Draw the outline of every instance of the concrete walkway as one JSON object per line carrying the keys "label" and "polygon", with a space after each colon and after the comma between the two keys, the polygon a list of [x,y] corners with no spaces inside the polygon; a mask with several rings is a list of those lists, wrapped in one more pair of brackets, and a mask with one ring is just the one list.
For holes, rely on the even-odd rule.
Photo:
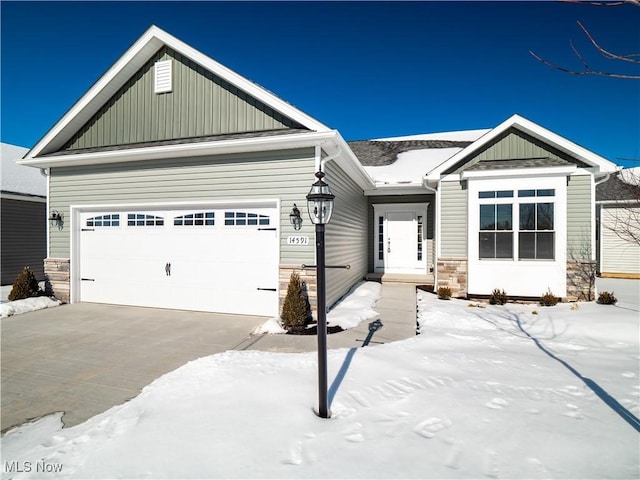
{"label": "concrete walkway", "polygon": [[[255,350],[285,352],[304,352],[317,350],[317,336],[265,335],[250,335],[252,331],[265,321],[265,317],[251,317],[133,307],[80,303],[0,319],[1,343],[1,432],[32,419],[55,412],[64,412],[63,421],[66,426],[73,426],[126,401],[138,395],[143,388],[157,378],[195,359],[229,350]],[[368,321],[356,328],[328,336],[328,348],[345,348],[360,347],[367,341],[369,346],[405,339],[415,335],[415,288],[411,285],[384,285],[381,298],[374,308],[381,314],[377,329],[370,330]]]}

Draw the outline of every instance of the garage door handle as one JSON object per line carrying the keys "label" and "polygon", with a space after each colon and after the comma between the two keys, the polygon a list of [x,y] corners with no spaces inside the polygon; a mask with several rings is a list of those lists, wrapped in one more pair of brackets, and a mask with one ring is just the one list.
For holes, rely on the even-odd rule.
{"label": "garage door handle", "polygon": [[278,290],[275,288],[262,288],[258,287],[257,290],[262,291],[271,291],[275,292]]}
{"label": "garage door handle", "polygon": [[96,279],[88,278],[81,278],[81,281],[89,281],[94,282],[95,280]]}
{"label": "garage door handle", "polygon": [[274,227],[271,228],[258,228],[259,231],[275,231],[278,229]]}

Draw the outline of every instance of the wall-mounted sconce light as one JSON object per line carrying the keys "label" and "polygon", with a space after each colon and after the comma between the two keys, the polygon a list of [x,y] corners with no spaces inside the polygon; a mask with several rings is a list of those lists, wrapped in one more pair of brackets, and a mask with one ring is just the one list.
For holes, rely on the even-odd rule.
{"label": "wall-mounted sconce light", "polygon": [[56,225],[58,229],[58,230],[62,230],[64,225],[64,220],[63,216],[60,212],[56,210],[52,210],[51,214],[49,218],[50,224],[51,226]]}
{"label": "wall-mounted sconce light", "polygon": [[302,220],[301,214],[295,203],[294,202],[293,208],[289,216],[291,224],[294,226],[294,230],[301,230]]}

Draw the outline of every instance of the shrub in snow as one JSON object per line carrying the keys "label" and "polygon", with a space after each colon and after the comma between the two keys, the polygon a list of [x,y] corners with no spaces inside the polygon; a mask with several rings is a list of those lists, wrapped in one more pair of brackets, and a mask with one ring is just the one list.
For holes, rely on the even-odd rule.
{"label": "shrub in snow", "polygon": [[17,277],[8,296],[8,301],[14,301],[28,298],[40,294],[40,290],[37,279],[32,271],[26,266],[21,273]]}
{"label": "shrub in snow", "polygon": [[450,288],[448,287],[439,287],[437,291],[438,298],[445,300],[447,300],[451,298],[452,293]]}
{"label": "shrub in snow", "polygon": [[310,321],[310,307],[304,291],[304,284],[301,280],[298,274],[294,271],[291,275],[285,299],[283,304],[281,316],[282,323],[285,328],[305,326]]}
{"label": "shrub in snow", "polygon": [[549,288],[546,293],[541,296],[539,302],[541,306],[553,306],[557,304],[560,299],[552,294],[552,293]]}
{"label": "shrub in snow", "polygon": [[494,289],[489,297],[489,303],[492,305],[503,305],[507,303],[508,301],[508,297],[504,290]]}
{"label": "shrub in snow", "polygon": [[614,292],[613,292],[604,291],[599,294],[597,301],[598,304],[613,305],[617,303],[617,298],[614,296]]}

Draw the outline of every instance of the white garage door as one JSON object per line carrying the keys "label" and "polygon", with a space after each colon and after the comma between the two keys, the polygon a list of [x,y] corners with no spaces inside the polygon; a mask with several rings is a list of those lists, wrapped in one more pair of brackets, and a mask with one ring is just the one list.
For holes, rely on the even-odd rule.
{"label": "white garage door", "polygon": [[278,314],[278,255],[277,208],[204,208],[173,210],[140,210],[132,209],[120,211],[86,212],[81,214],[79,283],[80,301],[228,313],[274,316]]}

